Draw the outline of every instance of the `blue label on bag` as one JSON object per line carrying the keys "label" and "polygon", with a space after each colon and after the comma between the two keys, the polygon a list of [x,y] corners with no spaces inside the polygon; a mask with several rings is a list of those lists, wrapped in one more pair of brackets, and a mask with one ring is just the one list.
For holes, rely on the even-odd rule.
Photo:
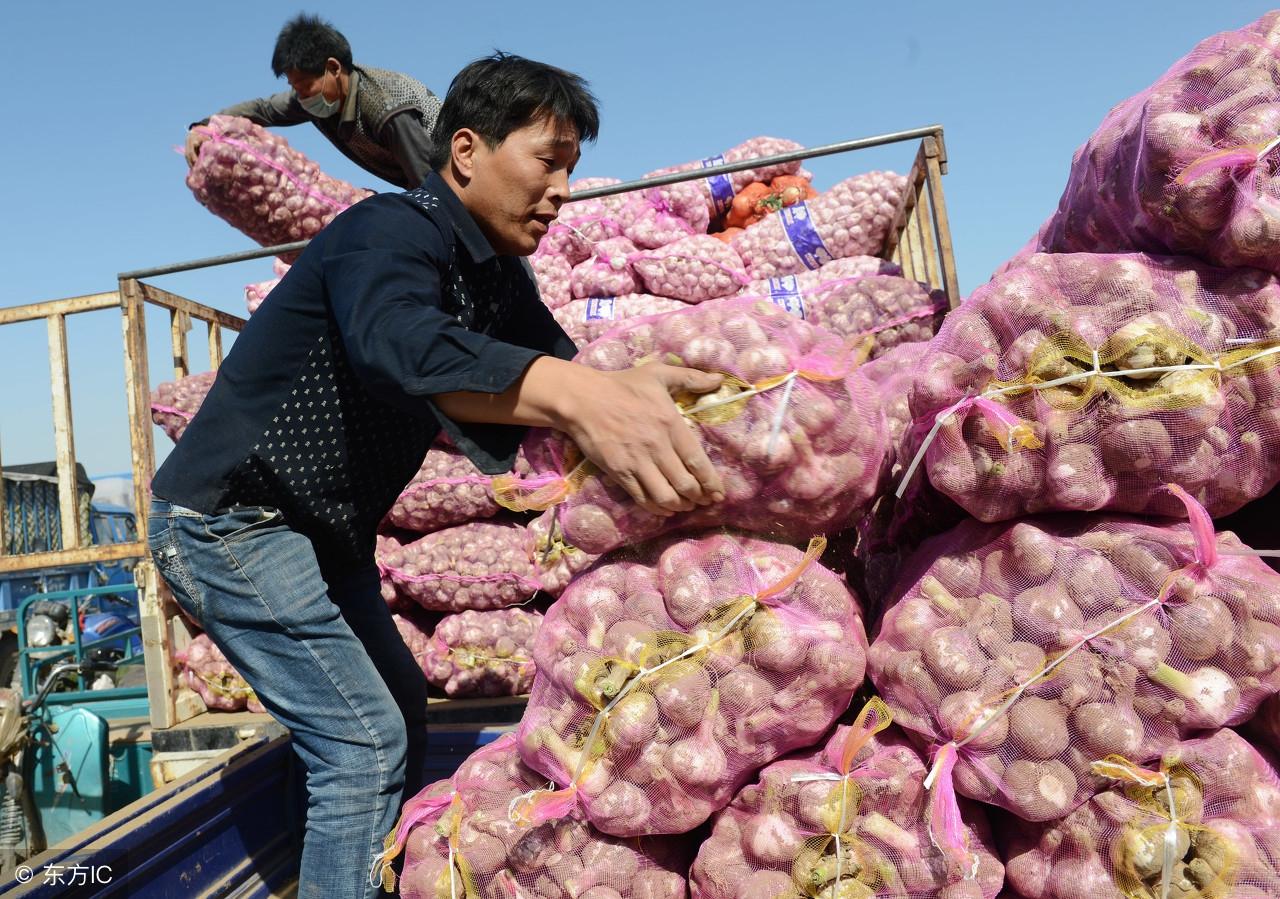
{"label": "blue label on bag", "polygon": [[585,321],[613,320],[615,311],[615,297],[597,297],[588,300],[585,313]]}
{"label": "blue label on bag", "polygon": [[779,213],[786,234],[796,254],[808,269],[813,270],[835,259],[828,249],[814,227],[807,204],[802,201],[788,207],[782,208]]}
{"label": "blue label on bag", "polygon": [[804,320],[805,312],[802,294],[797,279],[793,274],[792,275],[768,279],[769,295],[771,301],[786,311]]}
{"label": "blue label on bag", "polygon": [[[708,183],[713,203],[718,215],[724,215],[730,210],[734,195],[733,183],[728,175],[721,174],[711,176],[705,179]],[[700,163],[703,168],[708,168],[724,164],[726,160],[721,154],[704,160]]]}

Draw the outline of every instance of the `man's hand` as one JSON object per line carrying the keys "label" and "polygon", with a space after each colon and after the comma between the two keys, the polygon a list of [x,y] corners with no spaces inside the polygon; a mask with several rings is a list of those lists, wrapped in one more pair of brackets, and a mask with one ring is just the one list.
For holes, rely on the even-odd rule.
{"label": "man's hand", "polygon": [[708,393],[720,387],[721,375],[656,363],[624,371],[584,373],[582,386],[568,391],[561,410],[562,429],[584,453],[649,512],[666,515],[723,500],[723,484],[702,446],[693,427],[683,418],[671,397],[677,392]]}
{"label": "man's hand", "polygon": [[185,150],[184,154],[189,166],[193,166],[197,160],[200,146],[209,139],[208,135],[200,131],[196,128],[191,128],[188,132],[185,143]]}
{"label": "man's hand", "polygon": [[587,457],[618,483],[643,508],[655,514],[666,515],[723,500],[723,483],[707,456],[693,426],[683,418],[671,395],[678,392],[702,394],[716,390],[722,382],[721,375],[656,363],[618,372],[605,372],[546,356],[535,359],[515,386],[501,394],[457,393],[437,394],[433,399],[440,410],[456,421],[543,426],[565,432]]}

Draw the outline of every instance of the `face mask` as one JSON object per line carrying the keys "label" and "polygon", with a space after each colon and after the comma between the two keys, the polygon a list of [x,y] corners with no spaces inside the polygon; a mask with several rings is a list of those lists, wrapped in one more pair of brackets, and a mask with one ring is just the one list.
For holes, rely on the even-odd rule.
{"label": "face mask", "polygon": [[322,89],[309,97],[298,97],[299,101],[305,111],[314,116],[321,118],[327,118],[337,113],[341,105],[339,101],[331,101],[325,98]]}

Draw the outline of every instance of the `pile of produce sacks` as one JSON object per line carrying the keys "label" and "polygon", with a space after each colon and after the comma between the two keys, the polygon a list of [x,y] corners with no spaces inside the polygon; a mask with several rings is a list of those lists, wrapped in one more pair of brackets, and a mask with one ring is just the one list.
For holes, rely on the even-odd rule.
{"label": "pile of produce sacks", "polygon": [[967,803],[944,851],[933,845],[929,805],[923,783],[928,771],[917,750],[891,726],[891,715],[881,701],[873,698],[850,726],[838,726],[824,746],[791,755],[765,767],[754,783],[742,789],[727,808],[716,815],[710,836],[701,846],[690,873],[691,886],[701,899],[801,899],[815,895],[859,899],[881,896],[953,899],[995,899],[1004,879],[984,813],[976,803]]}
{"label": "pile of produce sacks", "polygon": [[[842,336],[877,334],[879,350],[899,341],[928,338],[942,303],[925,287],[899,277],[852,286],[847,279],[871,272],[863,258],[843,267],[843,259],[881,252],[903,194],[906,179],[889,172],[874,172],[850,178],[824,193],[817,192],[799,162],[759,167],[631,193],[565,203],[531,261],[544,301],[579,346],[600,337],[613,322],[676,309],[680,303],[705,303],[737,295],[768,296],[795,312],[807,293],[815,306],[827,306],[814,320]],[[760,137],[705,160],[660,170],[651,174],[692,171],[716,164],[800,149],[793,141]],[[614,179],[585,179],[570,186],[575,191],[617,183]],[[896,266],[877,261],[874,273],[901,276]],[[801,284],[770,285],[766,279],[798,278]]]}
{"label": "pile of produce sacks", "polygon": [[[312,238],[340,212],[373,193],[325,175],[314,162],[289,145],[286,139],[241,117],[214,115],[207,125],[195,127],[208,138],[200,147],[198,158],[187,175],[187,183],[199,203],[265,247]],[[281,258],[287,263],[296,258],[296,253]]]}
{"label": "pile of produce sacks", "polygon": [[767,299],[799,317],[855,344],[870,340],[867,352],[869,358],[878,357],[899,343],[926,341],[932,337],[947,305],[944,293],[901,276],[901,270],[897,265],[872,256],[853,256],[835,260],[813,271],[752,282],[743,287],[740,295]]}
{"label": "pile of produce sacks", "polygon": [[906,178],[891,172],[873,172],[848,178],[811,201],[804,201],[782,209],[733,237],[731,243],[752,278],[769,278],[816,269],[834,259],[875,253],[883,247],[906,186]]}
{"label": "pile of produce sacks", "polygon": [[1007,808],[1027,821],[1050,821],[1069,812],[1093,793],[1092,763],[1111,754],[1146,760],[1196,732],[1238,725],[1249,719],[1263,700],[1280,691],[1280,578],[1230,534],[1215,534],[1204,510],[1175,488],[1193,512],[1190,523],[1079,515],[988,525],[970,521],[927,543],[908,564],[868,655],[871,678],[900,724],[926,741],[958,793]]}
{"label": "pile of produce sacks", "polygon": [[[792,162],[759,166],[723,175],[716,175],[686,183],[695,186],[705,203],[708,220],[722,218],[731,211],[735,197],[754,183],[764,183],[781,176],[798,175],[802,173],[802,163],[798,160]],[[693,171],[729,163],[742,162],[749,159],[782,154],[803,149],[802,145],[786,139],[762,136],[747,140],[721,153],[697,161],[651,171],[646,177]]]}
{"label": "pile of produce sacks", "polygon": [[[406,804],[395,830],[389,835],[388,849],[370,871],[370,883],[380,883],[407,899],[465,899],[469,897],[545,897],[549,899],[686,899],[687,852],[676,839],[653,837],[642,841],[621,839],[601,833],[586,822],[570,817],[538,823],[512,821],[510,810],[524,795],[545,785],[545,778],[522,763],[512,735],[505,735],[474,753],[450,779],[433,783]],[[406,857],[398,886],[390,865],[403,851]]]}

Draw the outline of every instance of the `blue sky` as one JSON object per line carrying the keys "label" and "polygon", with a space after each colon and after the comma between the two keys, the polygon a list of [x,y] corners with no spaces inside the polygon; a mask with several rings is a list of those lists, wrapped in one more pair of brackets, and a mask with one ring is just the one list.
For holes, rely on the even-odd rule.
{"label": "blue sky", "polygon": [[[815,145],[938,122],[945,126],[951,169],[945,180],[962,290],[970,291],[1019,248],[1057,203],[1072,153],[1116,103],[1148,85],[1200,39],[1253,21],[1268,7],[1243,0],[1043,3],[812,2],[800,5],[758,2],[471,2],[223,2],[196,4],[43,0],[5,5],[9,138],[1,145],[0,306],[113,289],[116,272],[249,248],[250,241],[198,205],[184,184],[185,164],[176,152],[188,123],[228,104],[281,89],[268,66],[275,35],[285,18],[303,8],[329,17],[350,39],[357,61],[413,74],[442,96],[454,71],[496,47],[560,65],[587,76],[602,103],[602,138],[585,152],[577,174],[634,177],[655,168],[709,155],[759,133]],[[94,475],[128,468],[119,315],[108,310],[71,320],[69,334],[78,457]],[[7,464],[51,459],[53,452],[45,330],[38,324],[0,327],[0,456]],[[159,286],[242,315],[244,284],[271,277],[268,259],[155,280]],[[908,168],[913,151],[902,145],[813,162],[818,188],[870,168]],[[390,189],[346,160],[309,125],[281,131],[329,173],[377,189]],[[168,377],[167,322],[158,313],[149,320],[153,384]],[[169,440],[156,431],[162,455]]]}

